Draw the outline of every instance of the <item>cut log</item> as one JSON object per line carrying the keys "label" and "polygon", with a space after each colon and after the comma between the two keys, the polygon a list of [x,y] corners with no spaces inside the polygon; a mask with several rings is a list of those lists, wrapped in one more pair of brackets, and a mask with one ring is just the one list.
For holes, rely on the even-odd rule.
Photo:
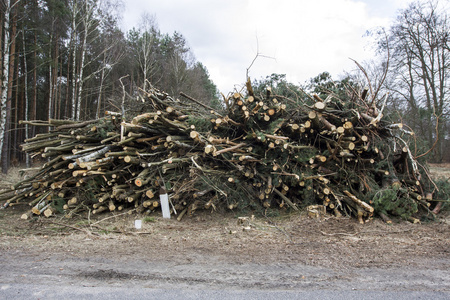
{"label": "cut log", "polygon": [[368,204],[362,201],[348,191],[346,190],[342,191],[354,202],[359,206],[368,212],[372,214],[374,212],[374,208]]}
{"label": "cut log", "polygon": [[316,102],[314,105],[314,107],[315,109],[320,111],[324,110],[326,106],[324,102]]}

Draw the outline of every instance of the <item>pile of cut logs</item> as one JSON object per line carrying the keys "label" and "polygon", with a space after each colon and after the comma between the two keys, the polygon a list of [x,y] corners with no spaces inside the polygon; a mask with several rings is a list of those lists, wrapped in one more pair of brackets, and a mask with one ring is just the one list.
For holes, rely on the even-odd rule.
{"label": "pile of cut logs", "polygon": [[429,209],[430,203],[426,196],[424,180],[406,142],[405,136],[412,135],[400,124],[390,124],[382,115],[386,100],[381,99],[381,108],[376,107],[374,99],[369,99],[367,89],[341,100],[332,94],[323,97],[306,95],[302,101],[275,95],[269,88],[261,94],[254,93],[251,85],[247,82],[247,94],[235,93],[224,99],[225,109],[214,109],[184,94],[177,100],[156,89],[151,89],[142,96],[146,106],[145,112],[131,117],[123,117],[121,113],[109,112],[102,119],[80,122],[64,120],[34,121],[22,122],[31,125],[49,127],[48,133],[40,133],[24,142],[22,151],[44,158],[45,162],[36,173],[13,185],[11,191],[3,191],[0,197],[8,205],[27,202],[32,210],[22,218],[38,215],[51,216],[58,212],[70,217],[76,213],[89,210],[94,214],[119,211],[131,208],[142,214],[160,211],[160,194],[169,194],[171,212],[179,219],[198,210],[279,209],[297,210],[309,205],[318,210],[336,215],[353,215],[363,222],[377,214],[388,221],[388,214],[399,214],[396,209],[374,202],[383,190],[397,189],[396,198],[411,201],[401,206],[409,218],[421,208]]}

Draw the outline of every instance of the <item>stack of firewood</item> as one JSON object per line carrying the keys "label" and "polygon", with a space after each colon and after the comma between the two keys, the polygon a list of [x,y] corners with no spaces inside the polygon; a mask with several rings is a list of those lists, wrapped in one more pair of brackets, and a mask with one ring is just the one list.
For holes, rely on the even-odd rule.
{"label": "stack of firewood", "polygon": [[47,159],[37,173],[12,186],[12,192],[4,191],[1,197],[9,205],[28,203],[32,209],[24,218],[36,215],[50,216],[58,212],[71,216],[75,213],[88,210],[95,214],[134,208],[141,214],[160,210],[160,195],[168,193],[172,211],[179,219],[200,209],[214,210],[223,209],[297,209],[311,205],[326,213],[337,215],[353,215],[363,222],[376,213],[388,221],[388,214],[410,217],[421,208],[428,209],[430,203],[426,196],[424,179],[408,147],[405,136],[412,135],[400,124],[392,124],[383,117],[384,100],[377,109],[375,99],[369,99],[367,89],[344,100],[332,95],[322,98],[316,95],[308,96],[301,101],[278,96],[268,89],[258,96],[247,83],[247,94],[235,93],[224,99],[225,109],[216,110],[184,94],[181,99],[174,99],[162,92],[152,89],[142,96],[146,112],[128,118],[119,113],[107,112],[103,119],[80,122],[59,120],[22,122],[32,125],[49,127],[49,131],[26,140],[22,147],[24,152]]}

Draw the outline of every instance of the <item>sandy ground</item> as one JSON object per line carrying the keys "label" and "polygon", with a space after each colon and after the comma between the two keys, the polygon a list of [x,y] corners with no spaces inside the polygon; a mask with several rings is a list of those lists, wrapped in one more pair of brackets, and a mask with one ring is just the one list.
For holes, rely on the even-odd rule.
{"label": "sandy ground", "polygon": [[388,291],[435,291],[450,292],[450,216],[445,214],[433,222],[418,224],[401,221],[388,225],[377,219],[361,226],[355,219],[337,218],[312,219],[301,213],[268,218],[261,216],[250,217],[242,223],[235,214],[220,215],[200,212],[179,222],[174,219],[167,220],[156,215],[139,230],[134,228],[134,220],[144,218],[133,214],[123,214],[112,217],[108,214],[87,218],[72,219],[68,221],[60,217],[23,221],[20,216],[28,207],[15,207],[0,211],[0,284],[38,284],[98,286],[117,287],[135,285],[141,287],[164,288],[181,287],[219,289],[262,289],[279,290],[314,289]]}

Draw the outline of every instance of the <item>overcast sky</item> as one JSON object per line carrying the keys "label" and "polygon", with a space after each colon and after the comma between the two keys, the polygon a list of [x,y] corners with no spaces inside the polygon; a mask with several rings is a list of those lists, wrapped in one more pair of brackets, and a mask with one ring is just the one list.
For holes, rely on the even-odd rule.
{"label": "overcast sky", "polygon": [[344,72],[353,70],[355,65],[350,58],[361,62],[372,57],[369,38],[363,37],[366,31],[381,26],[387,27],[391,24],[399,9],[405,8],[410,0],[183,0],[126,0],[123,21],[124,31],[137,26],[144,12],[155,16],[161,32],[171,34],[175,31],[180,32],[186,39],[196,59],[204,64],[208,70],[213,81],[224,94],[233,91],[235,87],[241,87],[246,78],[246,71],[257,54],[261,54],[248,73],[252,79],[261,79],[273,73],[286,74],[288,81],[301,84],[324,71],[330,72],[335,79]]}

